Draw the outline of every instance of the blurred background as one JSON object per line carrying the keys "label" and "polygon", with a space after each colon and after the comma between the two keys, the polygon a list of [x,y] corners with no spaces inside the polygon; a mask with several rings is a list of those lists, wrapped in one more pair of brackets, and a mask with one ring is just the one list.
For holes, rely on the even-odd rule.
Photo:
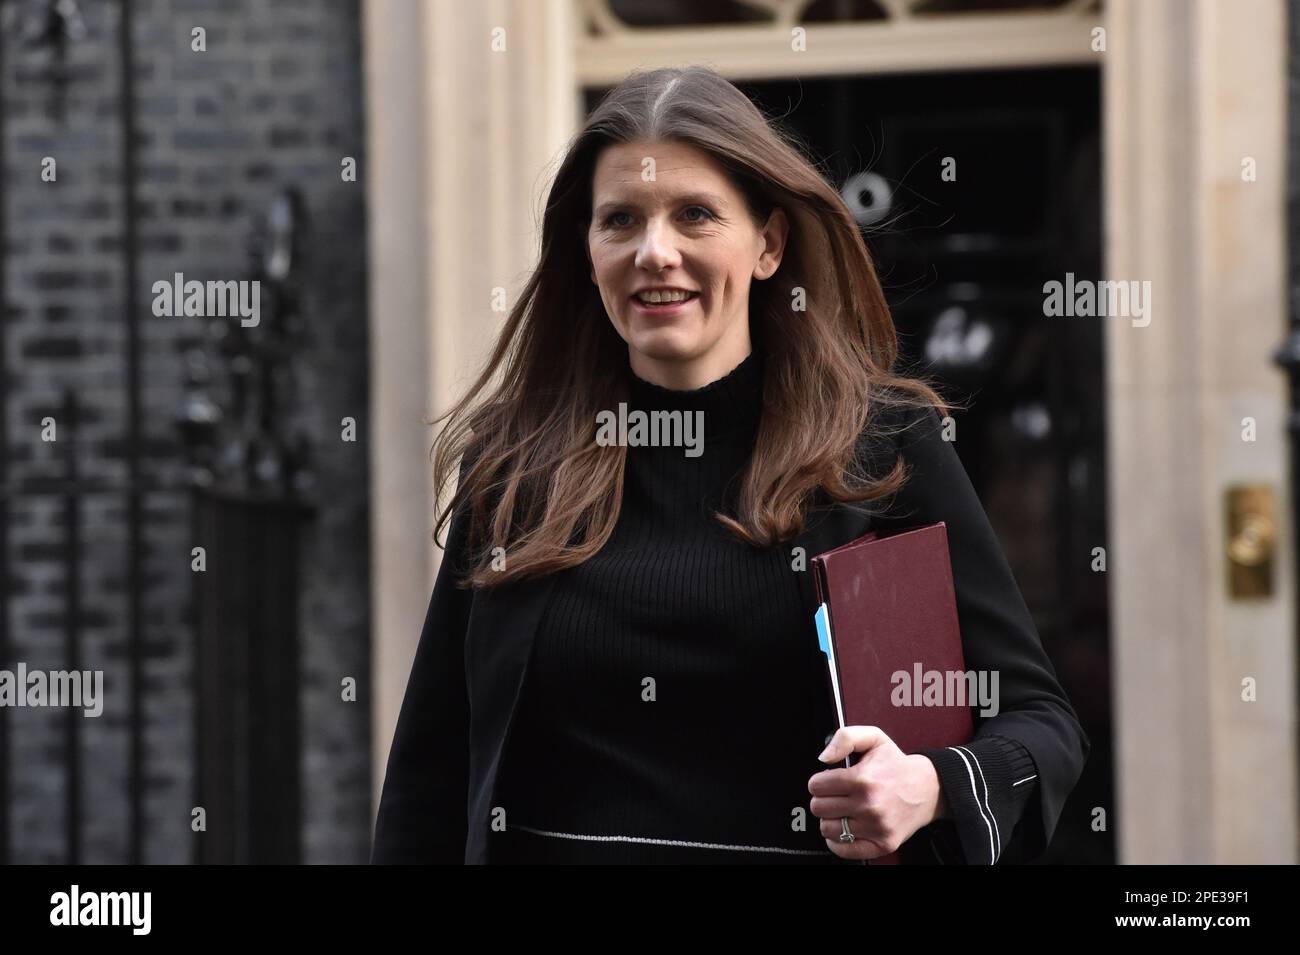
{"label": "blurred background", "polygon": [[[1297,862],[1295,462],[1300,426],[1300,260],[1287,247],[1300,158],[1287,118],[1300,108],[1300,0],[333,0],[0,0],[0,668],[102,670],[105,711],[0,706],[0,860],[9,863],[365,862],[386,756],[437,567],[427,424],[469,384],[504,318],[497,289],[512,303],[535,259],[544,193],[564,146],[605,91],[634,69],[702,62],[719,70],[802,139],[855,215],[876,258],[909,364],[934,376],[960,402],[958,448],[1094,749],[1044,862]],[[1150,319],[1045,315],[1045,282],[1149,281]],[[160,314],[155,283],[259,281],[260,319]]]}

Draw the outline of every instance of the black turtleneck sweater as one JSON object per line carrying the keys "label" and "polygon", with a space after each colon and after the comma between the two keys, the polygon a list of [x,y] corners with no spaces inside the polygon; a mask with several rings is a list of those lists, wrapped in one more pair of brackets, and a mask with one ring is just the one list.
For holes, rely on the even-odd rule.
{"label": "black turtleneck sweater", "polygon": [[[850,864],[830,851],[809,808],[808,779],[828,767],[816,758],[836,725],[827,690],[825,664],[785,548],[752,548],[729,534],[711,514],[719,509],[732,514],[741,473],[752,451],[762,410],[763,353],[757,349],[725,376],[697,390],[670,390],[631,375],[629,410],[703,412],[703,454],[681,446],[628,446],[621,513],[608,544],[587,562],[561,571],[539,625],[493,800],[506,811],[505,830],[491,834],[491,862]],[[933,753],[964,845],[977,848],[986,838],[988,800],[1011,827],[1032,790],[1032,760],[1018,743],[981,740],[985,790],[957,787],[957,755]]]}

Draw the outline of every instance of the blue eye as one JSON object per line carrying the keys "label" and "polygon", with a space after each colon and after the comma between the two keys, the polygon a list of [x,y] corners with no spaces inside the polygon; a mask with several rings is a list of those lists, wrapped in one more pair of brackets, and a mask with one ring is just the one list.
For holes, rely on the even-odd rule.
{"label": "blue eye", "polygon": [[[704,214],[702,218],[687,218],[688,223],[697,224],[715,219],[715,217],[710,209],[700,205],[687,206],[686,213],[688,213],[692,210],[698,210]],[[608,214],[604,220],[605,227],[617,228],[627,223],[619,223],[613,222],[616,216],[629,215],[621,210]]]}

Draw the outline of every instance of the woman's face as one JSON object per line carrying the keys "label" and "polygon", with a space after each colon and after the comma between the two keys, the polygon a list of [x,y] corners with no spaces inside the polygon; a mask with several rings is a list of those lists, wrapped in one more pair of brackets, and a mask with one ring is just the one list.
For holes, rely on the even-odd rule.
{"label": "woman's face", "polygon": [[[628,343],[631,369],[643,379],[674,389],[698,388],[728,373],[750,353],[748,310],[751,279],[767,279],[779,266],[788,227],[784,212],[777,208],[761,229],[749,215],[743,196],[712,156],[687,144],[634,142],[607,146],[598,157],[593,176],[593,214],[587,237],[593,282],[597,284],[608,315],[619,335]],[[688,292],[688,300],[678,303],[647,304],[636,294],[648,289],[673,289]]]}

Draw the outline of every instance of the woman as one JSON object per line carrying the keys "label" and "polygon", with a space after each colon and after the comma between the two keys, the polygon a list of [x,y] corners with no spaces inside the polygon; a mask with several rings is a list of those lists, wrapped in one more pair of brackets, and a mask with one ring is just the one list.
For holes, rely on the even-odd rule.
{"label": "woman", "polygon": [[[735,86],[704,67],[634,74],[608,95],[570,146],[547,200],[540,262],[508,320],[486,367],[439,434],[433,471],[441,493],[459,460],[459,488],[437,523],[452,522],[391,750],[376,827],[372,862],[626,862],[858,864],[901,847],[910,861],[986,863],[1031,858],[1045,849],[1090,746],[1055,676],[1005,559],[940,421],[948,408],[926,382],[893,373],[898,343],[886,303],[858,228],[834,189]],[[848,727],[827,738],[835,723],[813,626],[809,558],[875,529],[939,522],[946,523],[967,667],[1000,672],[999,713],[979,718],[970,744],[906,755],[877,727]],[[673,430],[627,426],[639,417]]]}

